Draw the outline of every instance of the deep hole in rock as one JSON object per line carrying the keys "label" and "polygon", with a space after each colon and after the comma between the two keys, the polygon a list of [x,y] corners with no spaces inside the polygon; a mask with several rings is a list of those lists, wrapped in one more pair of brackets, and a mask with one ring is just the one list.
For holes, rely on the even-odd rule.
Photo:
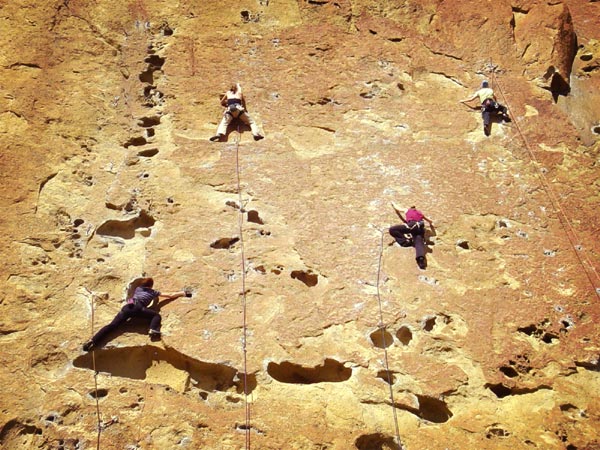
{"label": "deep hole in rock", "polygon": [[590,54],[584,54],[580,56],[580,59],[583,61],[589,61],[593,59],[593,54],[589,53]]}
{"label": "deep hole in rock", "polygon": [[412,332],[409,327],[405,326],[403,326],[398,329],[396,336],[400,341],[402,344],[407,345],[409,344],[413,337]]}
{"label": "deep hole in rock", "polygon": [[374,346],[378,348],[387,348],[393,344],[393,337],[390,333],[383,329],[379,329],[374,331],[370,334],[370,338]]}
{"label": "deep hole in rock", "polygon": [[496,437],[505,438],[510,436],[510,432],[502,428],[495,426],[497,427],[493,427],[489,428],[486,434],[486,438],[489,439]]}
{"label": "deep hole in rock", "polygon": [[500,383],[501,384],[486,384],[485,387],[489,389],[499,398],[503,398],[508,396],[512,394],[512,390],[508,387]]}
{"label": "deep hole in rock", "polygon": [[583,72],[590,73],[591,73],[599,69],[600,69],[600,64],[592,64],[582,68]]}
{"label": "deep hole in rock", "polygon": [[154,79],[153,75],[154,69],[150,67],[149,68],[145,70],[146,71],[140,73],[139,78],[139,80],[143,83],[152,84],[154,83]]}
{"label": "deep hole in rock", "polygon": [[288,362],[283,362],[279,364],[270,361],[267,367],[267,373],[274,379],[282,383],[299,384],[311,384],[325,382],[342,382],[348,380],[352,374],[352,370],[346,367],[341,363],[335,360],[327,358],[324,363],[315,367],[304,367],[300,365]]}
{"label": "deep hole in rock", "polygon": [[564,412],[579,410],[575,405],[568,403],[569,404],[564,404],[560,405],[560,410]]}
{"label": "deep hole in rock", "polygon": [[155,132],[154,128],[147,128],[146,131],[146,136],[149,138],[155,136]]}
{"label": "deep hole in rock", "polygon": [[151,148],[153,149],[148,149],[139,151],[137,154],[138,156],[145,157],[152,157],[158,154],[159,152],[160,151],[156,148]]}
{"label": "deep hole in rock", "polygon": [[417,395],[419,403],[419,416],[424,419],[434,423],[443,423],[448,421],[453,415],[447,406],[446,403],[438,399],[428,396]]}
{"label": "deep hole in rock", "polygon": [[156,126],[160,124],[161,118],[160,116],[145,116],[147,117],[142,117],[138,119],[138,125],[141,127],[145,128],[152,127]]}
{"label": "deep hole in rock", "polygon": [[522,387],[516,387],[510,388],[502,384],[486,384],[485,386],[495,394],[497,398],[502,398],[506,397],[510,395],[518,395],[531,394],[531,393],[543,390],[551,390],[553,389],[549,386],[542,384],[538,386],[530,388]]}
{"label": "deep hole in rock", "polygon": [[156,87],[156,86],[151,85],[149,86],[145,86],[143,90],[144,97],[149,97],[152,95],[153,91]]}
{"label": "deep hole in rock", "polygon": [[392,385],[396,382],[396,378],[393,372],[385,370],[381,370],[377,373],[376,377],[381,379],[387,383]]}
{"label": "deep hole in rock", "polygon": [[581,367],[591,371],[600,372],[600,358],[599,360],[585,361],[575,361],[575,365],[578,367]]}
{"label": "deep hole in rock", "polygon": [[457,247],[464,249],[470,249],[468,241],[464,240],[460,240],[456,242]]}
{"label": "deep hole in rock", "polygon": [[600,135],[600,126],[595,126],[592,128],[592,132],[595,134]]}
{"label": "deep hole in rock", "polygon": [[399,450],[401,449],[395,441],[393,437],[389,436],[379,433],[374,433],[372,434],[367,434],[359,436],[355,441],[355,445],[356,449],[361,450]]}
{"label": "deep hole in rock", "polygon": [[540,330],[534,325],[530,325],[526,327],[522,327],[518,328],[518,331],[527,335],[531,336],[535,336],[539,334]]}
{"label": "deep hole in rock", "polygon": [[551,344],[555,342],[554,341],[559,339],[559,336],[555,334],[549,332],[545,332],[542,336],[541,341],[547,344]]}
{"label": "deep hole in rock", "polygon": [[552,77],[550,85],[550,90],[555,101],[556,102],[559,96],[567,96],[570,91],[570,87],[567,81],[557,72],[555,72]]}
{"label": "deep hole in rock", "polygon": [[73,223],[74,226],[77,227],[83,224],[84,222],[84,220],[82,219],[76,219]]}
{"label": "deep hole in rock", "polygon": [[[237,375],[237,370],[227,365],[200,361],[183,354],[171,348],[164,349],[150,345],[136,347],[128,347],[104,349],[95,352],[96,364],[96,371],[109,373],[113,376],[139,380],[145,380],[147,370],[155,363],[165,363],[179,370],[187,372],[193,381],[194,388],[204,392],[227,391],[236,386],[235,379]],[[73,365],[78,368],[93,370],[92,354],[88,353],[78,357],[73,361]]]}
{"label": "deep hole in rock", "polygon": [[164,64],[166,60],[166,58],[158,56],[158,55],[153,54],[147,57],[146,57],[144,61],[150,64],[156,70],[157,70],[161,69]]}
{"label": "deep hole in rock", "polygon": [[[25,435],[42,435],[42,429],[34,426],[25,424],[14,419],[9,421],[0,429],[0,444],[2,444],[2,448],[18,448],[22,448],[17,445],[22,440],[18,438]],[[15,444],[15,447],[11,444]],[[18,442],[14,441],[18,440]]]}
{"label": "deep hole in rock", "polygon": [[253,210],[249,210],[247,214],[248,220],[247,218],[248,222],[250,222],[260,224],[264,224],[264,222],[260,217],[258,211]]}
{"label": "deep hole in rock", "polygon": [[107,396],[108,394],[108,390],[106,389],[101,388],[99,389],[90,391],[88,394],[90,397],[95,398],[102,398]]}
{"label": "deep hole in rock", "polygon": [[210,244],[211,249],[212,248],[219,249],[228,249],[233,246],[233,245],[239,241],[239,237],[234,237],[232,238],[222,238],[215,241]]}
{"label": "deep hole in rock", "polygon": [[428,318],[423,322],[422,328],[426,331],[432,331],[436,323],[436,316]]}
{"label": "deep hole in rock", "polygon": [[59,417],[58,413],[52,413],[47,416],[46,416],[45,420],[49,422],[55,422],[60,423],[60,415]]}
{"label": "deep hole in rock", "polygon": [[99,226],[96,233],[101,236],[109,236],[120,237],[124,239],[130,239],[134,238],[136,229],[143,228],[151,228],[155,223],[155,219],[142,210],[137,217],[125,221],[113,220],[108,220]]}
{"label": "deep hole in rock", "polygon": [[512,367],[508,366],[501,366],[499,370],[506,376],[510,378],[513,378],[518,376],[518,372]]}
{"label": "deep hole in rock", "polygon": [[291,278],[296,279],[302,282],[309,287],[315,287],[318,283],[318,275],[306,271],[300,270],[295,270],[291,272]]}
{"label": "deep hole in rock", "polygon": [[147,142],[146,138],[139,136],[141,137],[135,137],[130,139],[126,142],[123,145],[123,147],[127,148],[131,146],[141,146],[147,144]]}
{"label": "deep hole in rock", "polygon": [[[239,380],[235,381],[236,391],[239,394],[249,393],[253,391],[257,386],[257,378],[255,374],[248,374],[244,375],[244,373],[238,373],[237,378]],[[247,383],[247,389],[245,392],[244,388],[245,383]]]}

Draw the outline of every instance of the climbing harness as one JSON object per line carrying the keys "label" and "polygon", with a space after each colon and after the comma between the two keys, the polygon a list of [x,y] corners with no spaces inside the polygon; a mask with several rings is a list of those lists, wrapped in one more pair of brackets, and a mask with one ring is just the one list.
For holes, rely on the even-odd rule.
{"label": "climbing harness", "polygon": [[380,284],[383,249],[384,233],[387,229],[379,230],[381,234],[380,247],[378,260],[377,281],[376,288],[379,310],[379,322],[378,327],[381,331],[384,354],[384,361],[386,373],[390,394],[390,401],[392,409],[395,429],[395,437],[399,450],[404,450],[400,437],[398,422],[393,391],[393,384],[391,378],[391,373],[389,368],[389,364],[386,339],[385,334],[385,325],[383,321],[383,311],[380,290]]}
{"label": "climbing harness", "polygon": [[[245,111],[244,107],[241,100],[236,98],[232,99],[228,99],[226,108],[225,113],[231,115],[234,119],[240,117]],[[239,132],[239,126],[238,128],[238,134]]]}
{"label": "climbing harness", "polygon": [[250,450],[250,406],[248,400],[247,365],[247,314],[246,283],[246,271],[243,232],[243,225],[244,211],[241,188],[241,173],[239,161],[239,146],[241,138],[240,126],[238,122],[237,128],[236,149],[236,165],[237,187],[239,203],[238,225],[239,229],[241,254],[242,307],[243,323],[243,334],[242,339],[243,361],[244,375],[243,379],[244,387],[245,419],[245,449]]}
{"label": "climbing harness", "polygon": [[[94,375],[95,395],[94,395],[96,402],[97,426],[97,442],[96,449],[99,450],[100,448],[100,442],[102,427],[101,414],[99,405],[98,384],[97,382],[98,372],[96,368],[95,353],[95,349],[96,348],[92,347],[92,367]],[[95,294],[86,287],[85,286],[86,291],[91,295],[90,299],[91,309],[91,336],[95,335],[94,334],[94,302]]]}
{"label": "climbing harness", "polygon": [[[553,207],[556,212],[570,244],[592,287],[596,295],[600,300],[600,289],[592,277],[592,272],[595,276],[600,283],[600,276],[581,245],[578,234],[571,224],[558,199],[546,177],[541,169],[536,171],[536,174]],[[531,160],[534,162],[537,167],[542,167],[535,155],[517,120],[514,121],[517,130],[523,142]],[[510,106],[497,79],[495,72],[495,67],[492,66],[491,71],[493,81],[495,82],[507,108],[511,112],[511,116],[515,117],[512,113]]]}

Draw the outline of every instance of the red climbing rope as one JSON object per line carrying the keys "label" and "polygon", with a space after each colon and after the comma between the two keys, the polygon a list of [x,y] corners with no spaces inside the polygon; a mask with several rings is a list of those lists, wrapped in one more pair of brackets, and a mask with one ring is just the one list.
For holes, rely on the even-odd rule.
{"label": "red climbing rope", "polygon": [[241,182],[239,158],[239,146],[241,138],[240,127],[238,123],[236,145],[236,164],[237,186],[239,205],[238,224],[239,228],[241,255],[241,272],[242,288],[243,332],[242,343],[243,357],[244,377],[243,381],[244,385],[245,407],[245,434],[246,438],[245,445],[246,450],[250,450],[250,406],[248,400],[247,365],[247,318],[246,279],[246,272],[244,246],[243,231],[244,208],[242,201]]}
{"label": "red climbing rope", "polygon": [[393,391],[393,385],[389,365],[385,332],[385,325],[383,321],[383,311],[380,290],[380,284],[382,260],[383,250],[384,230],[379,230],[381,234],[380,249],[378,261],[377,282],[376,289],[377,287],[377,296],[379,308],[379,322],[378,326],[381,331],[384,354],[384,360],[388,386],[389,386],[390,400],[392,408],[397,443],[399,450],[404,450],[400,437],[398,422]]}
{"label": "red climbing rope", "polygon": [[[100,411],[99,405],[98,386],[97,379],[98,373],[96,369],[95,350],[92,346],[92,366],[94,374],[95,396],[96,403],[97,423],[97,450],[101,449],[100,448],[100,440],[102,428],[101,416]],[[85,288],[91,295],[90,301],[91,305],[91,336],[95,335],[94,334],[94,300],[95,294],[89,290],[90,289]]]}
{"label": "red climbing rope", "polygon": [[[600,289],[595,282],[592,276],[592,272],[600,283],[600,277],[593,264],[581,246],[578,234],[571,224],[567,215],[561,205],[545,175],[541,169],[541,165],[536,157],[517,120],[514,121],[515,125],[532,161],[540,168],[536,173],[557,215],[572,248],[588,279],[593,288],[595,294],[600,300]],[[516,117],[512,112],[507,99],[497,79],[493,66],[491,66],[491,72],[493,80],[498,87],[500,93],[506,106],[511,113],[511,116]]]}

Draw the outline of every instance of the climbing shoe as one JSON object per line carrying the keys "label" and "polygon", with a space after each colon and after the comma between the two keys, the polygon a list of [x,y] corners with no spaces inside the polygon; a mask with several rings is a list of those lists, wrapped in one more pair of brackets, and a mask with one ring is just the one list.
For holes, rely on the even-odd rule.
{"label": "climbing shoe", "polygon": [[398,242],[401,247],[413,247],[414,245],[412,238],[409,238]]}
{"label": "climbing shoe", "polygon": [[218,134],[214,136],[213,136],[210,138],[208,139],[213,142],[218,141],[222,138],[223,135],[219,134]]}
{"label": "climbing shoe", "polygon": [[264,138],[265,137],[259,134],[258,134],[253,136],[255,141],[258,141]]}
{"label": "climbing shoe", "polygon": [[484,124],[483,128],[485,136],[490,136],[491,132],[491,124]]}
{"label": "climbing shoe", "polygon": [[160,331],[152,329],[149,330],[149,335],[152,337],[160,337],[161,333]]}
{"label": "climbing shoe", "polygon": [[416,258],[417,264],[420,269],[425,270],[426,266],[425,258],[423,256],[419,256],[421,257]]}
{"label": "climbing shoe", "polygon": [[90,351],[94,348],[94,342],[91,340],[90,340],[83,344],[83,351],[89,352]]}

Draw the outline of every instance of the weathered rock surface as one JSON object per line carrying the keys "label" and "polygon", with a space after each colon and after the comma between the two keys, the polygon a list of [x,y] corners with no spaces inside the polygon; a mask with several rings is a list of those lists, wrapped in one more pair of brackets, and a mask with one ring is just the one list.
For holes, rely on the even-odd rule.
{"label": "weathered rock surface", "polygon": [[[4,247],[0,268],[0,448],[97,448],[97,402],[101,417],[100,448],[305,449],[590,449],[599,447],[600,409],[598,236],[600,105],[600,3],[593,1],[450,1],[390,2],[379,0],[249,0],[220,2],[10,0],[0,4],[0,201]],[[163,307],[163,341],[150,341],[144,321],[130,323],[93,354],[82,353],[81,344],[119,311],[130,281],[144,274],[155,277],[157,288],[167,292],[193,286],[193,299],[179,299]],[[415,267],[413,250],[396,246],[384,229],[397,222],[390,201],[406,207],[415,204],[434,220],[426,271]],[[234,80],[243,84],[250,112],[267,136],[257,143],[246,128],[233,129],[225,143],[209,143],[222,113],[218,96]],[[456,103],[476,89],[485,77],[490,80],[501,101],[509,106],[513,123],[493,123],[491,137],[483,136],[479,111]]]}

